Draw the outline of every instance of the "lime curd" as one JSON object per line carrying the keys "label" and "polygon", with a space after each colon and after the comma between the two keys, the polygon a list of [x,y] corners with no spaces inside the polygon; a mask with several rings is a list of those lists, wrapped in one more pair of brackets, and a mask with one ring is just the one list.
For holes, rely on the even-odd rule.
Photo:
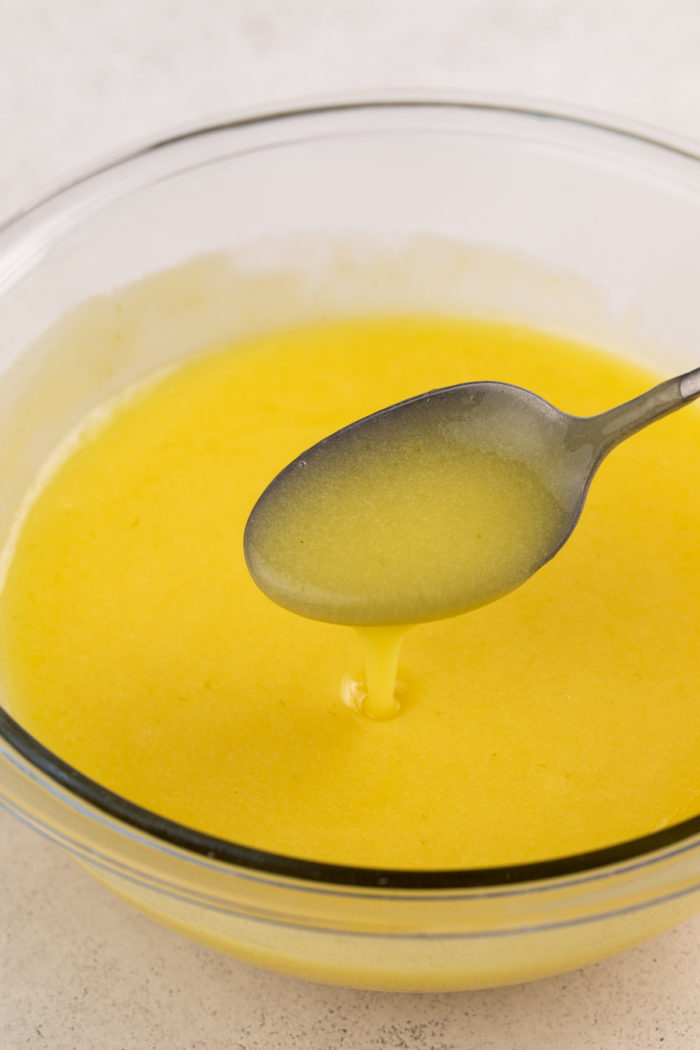
{"label": "lime curd", "polygon": [[[697,683],[700,492],[700,415],[693,407],[632,438],[601,466],[579,526],[561,553],[522,587],[489,606],[409,630],[400,655],[397,717],[381,721],[360,715],[367,674],[355,630],[299,617],[276,606],[257,589],[246,570],[241,539],[248,513],[268,481],[302,450],[356,418],[428,389],[477,379],[497,379],[531,388],[569,413],[593,414],[642,392],[656,377],[611,355],[547,334],[504,323],[425,317],[326,323],[207,352],[119,399],[60,448],[19,518],[7,557],[0,603],[0,661],[13,716],[60,757],[119,794],[173,820],[253,847],[343,864],[412,868],[459,868],[520,863],[597,848],[655,830],[700,812],[700,725]],[[397,577],[422,567],[398,557]],[[361,559],[364,537],[348,537]]]}

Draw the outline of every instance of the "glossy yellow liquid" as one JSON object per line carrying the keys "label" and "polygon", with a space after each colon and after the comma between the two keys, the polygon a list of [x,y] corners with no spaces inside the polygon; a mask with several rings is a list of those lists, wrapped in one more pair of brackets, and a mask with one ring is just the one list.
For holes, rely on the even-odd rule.
{"label": "glossy yellow liquid", "polygon": [[343,676],[363,677],[363,656],[354,630],[297,617],[271,603],[252,583],[243,561],[242,534],[249,511],[267,482],[300,451],[349,421],[427,389],[475,379],[500,379],[533,389],[566,411],[590,415],[649,388],[654,378],[607,355],[513,326],[412,317],[391,321],[351,321],[283,334],[204,356],[140,391],[94,428],[54,471],[22,521],[0,602],[0,658],[13,715],[43,742],[88,775],[142,805],[189,825],[257,847],[331,862],[416,868],[507,864],[595,848],[676,822],[700,811],[700,700],[697,683],[700,504],[700,417],[694,407],[659,422],[615,451],[596,477],[581,523],[562,552],[519,590],[472,613],[411,629],[400,656],[401,714],[385,722],[361,718],[340,698]]}

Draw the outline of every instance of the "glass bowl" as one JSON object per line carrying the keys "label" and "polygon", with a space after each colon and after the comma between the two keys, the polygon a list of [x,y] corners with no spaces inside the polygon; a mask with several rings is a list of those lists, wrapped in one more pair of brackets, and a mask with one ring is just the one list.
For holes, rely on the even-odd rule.
{"label": "glass bowl", "polygon": [[[696,364],[691,349],[700,345],[696,258],[700,235],[700,162],[681,148],[586,119],[503,104],[435,99],[343,103],[231,121],[159,142],[88,175],[10,221],[0,232],[0,540],[5,543],[18,505],[51,451],[88,411],[143,375],[220,341],[323,317],[411,310],[507,317],[608,345],[670,375]],[[51,753],[2,710],[0,717],[0,800],[5,808],[61,846],[105,885],[156,919],[207,945],[269,968],[327,982],[363,987],[424,991],[491,986],[565,971],[626,948],[700,911],[700,818],[594,852],[496,869],[405,871],[343,867],[266,853],[199,833],[140,808],[90,780]]]}

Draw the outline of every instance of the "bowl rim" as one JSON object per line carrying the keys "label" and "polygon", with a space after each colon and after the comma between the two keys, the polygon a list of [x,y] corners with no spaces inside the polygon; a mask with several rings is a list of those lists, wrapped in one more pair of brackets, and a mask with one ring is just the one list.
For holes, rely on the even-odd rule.
{"label": "bowl rim", "polygon": [[[597,849],[525,863],[462,869],[414,869],[378,868],[316,861],[254,848],[199,831],[139,806],[84,774],[43,745],[0,707],[0,739],[45,777],[102,814],[181,851],[258,873],[337,887],[412,890],[473,890],[487,888],[529,888],[533,883],[559,881],[570,876],[600,877],[603,869],[633,861],[638,865],[650,862],[652,855],[676,846],[684,852],[696,844],[688,841],[700,835],[700,814],[651,833]],[[626,142],[640,143],[691,161],[700,162],[700,149],[679,136],[667,136],[651,127],[625,120],[618,123],[604,114],[488,95],[461,97],[455,92],[392,93],[384,96],[378,94],[322,100],[256,110],[181,130],[119,154],[80,173],[0,222],[0,237],[35,212],[104,173],[128,165],[148,155],[197,138],[258,125],[345,112],[433,108],[489,112],[526,118],[536,118],[617,136]],[[0,754],[9,757],[5,748],[0,746]]]}

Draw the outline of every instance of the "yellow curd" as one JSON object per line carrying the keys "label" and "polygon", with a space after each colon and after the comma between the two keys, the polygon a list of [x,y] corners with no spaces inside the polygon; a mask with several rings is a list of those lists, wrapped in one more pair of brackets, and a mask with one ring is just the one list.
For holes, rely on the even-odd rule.
{"label": "yellow curd", "polygon": [[581,522],[563,551],[521,588],[481,610],[410,629],[400,654],[400,715],[384,722],[362,718],[348,701],[362,689],[363,657],[355,631],[284,612],[256,589],[244,564],[242,538],[248,513],[268,481],[302,450],[356,418],[428,389],[478,379],[497,379],[526,386],[572,414],[594,414],[643,391],[655,380],[637,367],[562,339],[505,324],[429,318],[334,322],[213,351],[140,388],[84,428],[80,439],[61,451],[18,524],[0,602],[0,662],[14,717],[61,757],[116,792],[173,820],[255,847],[338,863],[411,868],[464,867],[518,863],[596,848],[660,828],[700,812],[700,699],[697,682],[700,503],[700,415],[693,407],[656,424],[615,450],[595,479]]}

